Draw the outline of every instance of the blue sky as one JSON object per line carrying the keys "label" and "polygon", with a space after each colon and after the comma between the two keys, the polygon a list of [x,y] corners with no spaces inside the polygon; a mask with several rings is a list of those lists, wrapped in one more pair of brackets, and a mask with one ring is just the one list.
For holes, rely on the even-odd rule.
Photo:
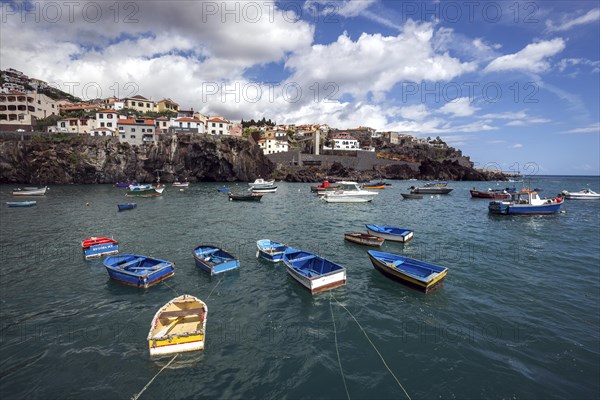
{"label": "blue sky", "polygon": [[294,2],[199,2],[179,1],[125,2],[77,2],[70,10],[67,2],[2,2],[0,31],[1,69],[12,67],[85,97],[99,91],[105,96],[129,94],[133,86],[139,94],[156,99],[167,97],[209,115],[220,114],[234,120],[267,117],[282,123],[321,122],[342,129],[361,125],[413,134],[420,137],[439,136],[468,155],[478,165],[523,170],[526,164],[538,174],[600,174],[600,53],[600,2],[592,1],[419,2],[370,0],[350,1],[309,0]]}

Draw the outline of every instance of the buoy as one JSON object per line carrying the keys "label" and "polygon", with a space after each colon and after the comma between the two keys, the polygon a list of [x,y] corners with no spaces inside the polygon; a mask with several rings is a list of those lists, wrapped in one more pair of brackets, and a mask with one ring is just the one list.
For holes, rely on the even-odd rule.
{"label": "buoy", "polygon": [[89,206],[89,202],[88,203],[87,201],[86,206]]}

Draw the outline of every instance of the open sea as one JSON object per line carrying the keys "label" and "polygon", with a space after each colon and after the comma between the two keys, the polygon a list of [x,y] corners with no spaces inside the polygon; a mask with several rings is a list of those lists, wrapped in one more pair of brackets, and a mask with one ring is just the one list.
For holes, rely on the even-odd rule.
{"label": "open sea", "polygon": [[[107,185],[53,186],[32,208],[8,208],[4,202],[24,200],[11,197],[12,185],[0,185],[0,395],[2,399],[129,399],[141,393],[140,399],[273,399],[332,398],[407,399],[402,387],[412,399],[547,399],[556,398],[599,399],[600,390],[600,201],[566,201],[562,213],[554,216],[514,217],[488,215],[486,199],[471,199],[468,189],[506,188],[507,182],[449,182],[456,189],[448,196],[428,196],[421,200],[403,200],[399,194],[421,181],[392,181],[371,204],[326,204],[309,191],[310,184],[278,183],[278,193],[265,195],[260,203],[229,202],[218,183],[193,184],[185,192],[168,186],[162,198],[125,198],[124,190]],[[428,296],[390,280],[373,269],[364,247],[343,241],[344,231],[365,231],[365,223],[386,224],[415,230],[415,238],[406,244],[386,242],[381,250],[432,262],[450,268],[443,286]],[[191,294],[205,301],[208,307],[206,351],[150,359],[146,338],[156,310],[179,294]],[[121,252],[149,255],[175,262],[175,276],[145,291],[110,281],[101,260],[84,261],[80,242],[91,235],[117,238]],[[272,264],[256,258],[256,241],[266,237],[318,254],[347,267],[347,285],[313,296],[286,273],[284,264]],[[241,268],[212,278],[195,267],[191,250],[200,243],[220,244],[240,257]],[[531,187],[543,188],[542,196],[554,196],[562,190],[577,191],[587,186],[600,193],[600,177],[532,177]],[[137,202],[137,209],[118,213],[116,203]],[[234,192],[247,191],[247,183],[228,184]]]}

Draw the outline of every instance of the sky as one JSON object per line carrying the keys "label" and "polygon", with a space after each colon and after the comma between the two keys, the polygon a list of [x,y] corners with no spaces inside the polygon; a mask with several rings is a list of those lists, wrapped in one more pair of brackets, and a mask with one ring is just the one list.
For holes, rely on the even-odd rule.
{"label": "sky", "polygon": [[268,1],[66,1],[2,1],[0,11],[0,69],[14,68],[82,98],[141,95],[156,100],[172,98],[184,109],[192,108],[208,115],[222,115],[232,120],[269,118],[279,123],[326,123],[341,130],[365,125],[381,131],[396,131],[422,137],[439,137],[470,156],[476,167],[518,171],[524,174],[600,175],[600,1],[455,1],[313,0],[274,2]]}

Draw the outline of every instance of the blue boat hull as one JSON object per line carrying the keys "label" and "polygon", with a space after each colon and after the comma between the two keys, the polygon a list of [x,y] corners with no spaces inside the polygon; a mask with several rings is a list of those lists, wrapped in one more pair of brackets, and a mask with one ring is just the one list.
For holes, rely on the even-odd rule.
{"label": "blue boat hull", "polygon": [[211,276],[235,269],[239,267],[240,263],[238,259],[224,250],[213,246],[198,246],[193,252],[193,254],[196,266],[202,270],[210,274]]}
{"label": "blue boat hull", "polygon": [[110,255],[117,254],[119,251],[118,244],[114,244],[101,244],[90,247],[84,250],[84,255],[86,259],[89,259],[99,257],[106,255]]}
{"label": "blue boat hull", "polygon": [[491,202],[488,208],[490,213],[502,215],[549,215],[558,213],[562,204],[563,203],[538,205],[519,205],[507,204],[499,202]]}
{"label": "blue boat hull", "polygon": [[120,212],[121,211],[133,209],[137,207],[137,204],[133,203],[128,203],[126,204],[118,204],[118,208]]}
{"label": "blue boat hull", "polygon": [[285,251],[288,247],[284,244],[278,242],[274,242],[267,239],[257,241],[258,254],[261,258],[274,263],[283,261],[283,258]]}
{"label": "blue boat hull", "polygon": [[406,242],[412,239],[414,235],[414,232],[408,229],[398,228],[390,226],[382,226],[371,224],[367,224],[366,227],[369,234],[375,236],[383,238],[390,241],[402,242]]}
{"label": "blue boat hull", "polygon": [[141,288],[147,288],[156,284],[174,275],[174,263],[142,256],[126,254],[122,256],[111,256],[106,258],[104,263],[110,278],[118,281],[124,284]]}

